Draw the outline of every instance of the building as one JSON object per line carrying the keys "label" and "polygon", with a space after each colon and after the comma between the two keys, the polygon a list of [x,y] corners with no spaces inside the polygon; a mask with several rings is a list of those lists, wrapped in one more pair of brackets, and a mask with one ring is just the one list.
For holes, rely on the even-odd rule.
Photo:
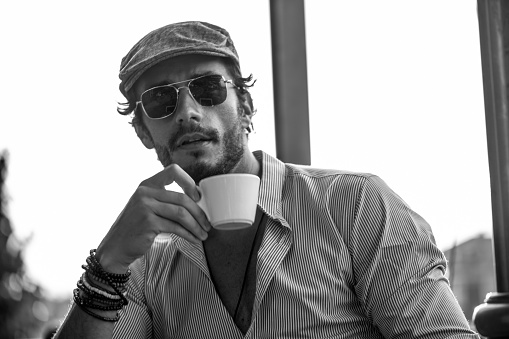
{"label": "building", "polygon": [[475,307],[483,303],[487,293],[496,291],[495,275],[495,271],[492,240],[482,235],[472,239],[455,246],[445,252],[449,265],[447,273],[451,287],[468,320],[471,321],[473,313]]}

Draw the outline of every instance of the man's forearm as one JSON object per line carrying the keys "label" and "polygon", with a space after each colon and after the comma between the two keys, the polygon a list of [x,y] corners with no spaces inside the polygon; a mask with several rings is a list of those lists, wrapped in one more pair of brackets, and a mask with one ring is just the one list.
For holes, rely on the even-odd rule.
{"label": "man's forearm", "polygon": [[[114,323],[112,322],[100,320],[88,314],[75,304],[73,305],[56,334],[55,339],[78,338],[76,339],[96,338],[101,339],[112,338]],[[114,311],[104,311],[100,314],[105,317],[114,317],[117,313]]]}
{"label": "man's forearm", "polygon": [[77,283],[77,287],[73,292],[73,304],[56,334],[55,338],[112,338],[113,331],[115,322],[119,320],[119,312],[128,302],[125,296],[127,283],[131,274],[129,268],[120,273],[112,273],[105,270],[96,257],[96,249],[91,249],[90,256],[86,259],[87,265],[81,266],[86,270]]}

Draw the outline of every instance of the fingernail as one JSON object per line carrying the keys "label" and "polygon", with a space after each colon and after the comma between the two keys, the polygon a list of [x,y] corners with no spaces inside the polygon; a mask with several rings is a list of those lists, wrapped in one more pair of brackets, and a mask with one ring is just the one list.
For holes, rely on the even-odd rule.
{"label": "fingernail", "polygon": [[198,202],[199,201],[201,197],[199,192],[196,192],[192,195],[194,195],[193,200],[194,198],[195,202]]}

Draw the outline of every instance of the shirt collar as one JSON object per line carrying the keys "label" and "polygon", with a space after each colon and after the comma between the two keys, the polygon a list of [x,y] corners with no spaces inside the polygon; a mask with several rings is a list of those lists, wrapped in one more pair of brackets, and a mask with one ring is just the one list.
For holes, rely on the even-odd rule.
{"label": "shirt collar", "polygon": [[283,190],[286,177],[286,167],[284,163],[262,151],[255,151],[253,153],[255,157],[262,165],[262,173],[259,191],[258,204],[261,208],[268,216],[281,222],[286,227],[291,228],[281,213],[282,209]]}

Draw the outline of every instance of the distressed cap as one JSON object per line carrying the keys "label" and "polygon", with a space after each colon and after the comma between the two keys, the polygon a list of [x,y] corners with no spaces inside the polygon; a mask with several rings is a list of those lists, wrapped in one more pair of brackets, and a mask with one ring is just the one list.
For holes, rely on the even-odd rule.
{"label": "distressed cap", "polygon": [[119,75],[121,82],[119,86],[121,92],[127,97],[127,93],[142,74],[151,67],[164,60],[181,55],[192,54],[199,54],[224,57],[230,58],[240,72],[239,57],[229,34],[225,29],[209,23],[196,21],[189,21],[187,22],[173,23],[150,32],[137,43],[132,48],[122,60]]}

